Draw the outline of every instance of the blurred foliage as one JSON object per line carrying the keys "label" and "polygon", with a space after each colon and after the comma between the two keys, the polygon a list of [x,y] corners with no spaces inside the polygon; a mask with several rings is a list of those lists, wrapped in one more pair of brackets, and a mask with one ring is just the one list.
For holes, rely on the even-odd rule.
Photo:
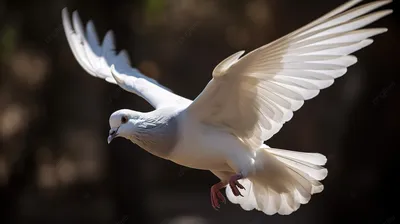
{"label": "blurred foliage", "polygon": [[[222,223],[256,224],[261,223],[382,223],[396,220],[393,193],[398,189],[394,183],[399,176],[396,167],[397,137],[400,121],[398,64],[400,60],[398,40],[400,36],[399,17],[396,13],[376,23],[375,27],[388,27],[390,31],[373,39],[375,43],[356,54],[360,61],[350,68],[347,74],[313,100],[308,101],[267,145],[274,147],[327,154],[329,175],[323,182],[326,190],[290,216],[267,216],[257,211],[247,212],[229,203],[216,212],[212,209],[209,199],[209,188],[218,181],[210,172],[188,169],[150,155],[131,143],[120,138],[107,146],[108,118],[113,111],[123,108],[145,111],[152,109],[144,100],[102,80],[91,77],[79,66],[70,50],[61,25],[61,9],[67,6],[71,12],[77,8],[83,21],[93,19],[101,41],[107,29],[114,29],[118,48],[127,48],[133,65],[181,95],[194,100],[210,79],[213,68],[226,57],[239,50],[251,51],[307,23],[344,2],[343,0],[309,0],[300,2],[289,0],[248,0],[244,1],[218,0],[119,0],[83,1],[45,0],[41,1],[8,0],[0,2],[0,58],[0,200],[6,208],[1,210],[0,223],[67,223],[153,223],[157,224]],[[390,4],[396,11],[399,1]]]}
{"label": "blurred foliage", "polygon": [[6,63],[6,60],[10,59],[11,54],[15,49],[17,41],[18,35],[17,30],[13,27],[9,25],[7,25],[1,29],[0,34],[1,46],[0,50],[1,54],[1,61],[2,59],[3,63]]}
{"label": "blurred foliage", "polygon": [[162,14],[165,9],[165,4],[164,0],[146,0],[145,3],[146,4],[145,9],[146,14],[151,17],[155,17],[161,14]]}

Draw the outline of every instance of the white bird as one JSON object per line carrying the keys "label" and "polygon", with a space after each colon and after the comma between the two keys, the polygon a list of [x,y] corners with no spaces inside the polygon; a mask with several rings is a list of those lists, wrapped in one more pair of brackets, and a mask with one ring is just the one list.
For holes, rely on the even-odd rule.
{"label": "white bird", "polygon": [[67,38],[73,53],[80,65],[91,75],[118,85],[127,91],[137,94],[154,106],[155,110],[145,113],[125,109],[114,112],[109,118],[110,130],[108,140],[109,144],[116,136],[128,139],[154,155],[194,169],[209,170],[221,180],[211,187],[211,203],[215,209],[219,208],[221,201],[225,203],[225,198],[220,191],[226,186],[226,195],[232,203],[240,204],[243,209],[248,210],[256,209],[270,215],[277,213],[284,215],[290,214],[309,201],[312,194],[323,191],[323,185],[319,182],[327,176],[327,169],[323,167],[327,161],[324,155],[317,153],[306,153],[266,147],[264,142],[280,130],[283,124],[291,119],[294,111],[298,110],[306,100],[313,98],[323,89],[332,85],[335,79],[345,74],[348,67],[356,63],[357,59],[351,54],[373,43],[371,37],[387,31],[386,28],[360,29],[365,26],[391,13],[391,10],[372,11],[391,2],[390,0],[376,1],[355,7],[362,0],[352,0],[305,26],[273,42],[259,48],[242,57],[244,50],[230,56],[217,65],[212,73],[212,78],[201,94],[193,101],[175,94],[168,89],[131,67],[127,54],[123,51],[116,55],[113,34],[110,30],[100,45],[92,22],[88,23],[85,31],[76,11],[72,15],[72,27],[66,7],[62,12],[63,24]]}

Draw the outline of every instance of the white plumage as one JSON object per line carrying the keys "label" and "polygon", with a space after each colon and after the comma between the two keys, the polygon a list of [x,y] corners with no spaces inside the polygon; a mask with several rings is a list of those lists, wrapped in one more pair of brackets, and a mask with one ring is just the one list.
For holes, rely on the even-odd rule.
{"label": "white plumage", "polygon": [[[161,85],[154,80],[142,74],[136,69],[131,67],[129,58],[125,50],[123,50],[116,54],[114,40],[114,36],[112,31],[108,31],[101,45],[99,41],[92,20],[87,23],[85,32],[77,11],[73,12],[72,21],[73,19],[73,29],[68,16],[67,8],[64,8],[62,12],[64,30],[70,46],[75,57],[80,64],[87,72],[93,76],[104,79],[108,82],[119,85],[123,89],[141,96],[153,106],[159,108],[182,103],[188,105],[191,101],[182,97],[172,93],[169,89]],[[114,69],[114,76],[111,74]]]}
{"label": "white plumage", "polygon": [[[361,28],[391,13],[391,10],[372,11],[391,2],[390,0],[373,2],[352,8],[362,0],[352,0],[301,28],[271,43],[261,47],[243,56],[244,51],[237,52],[221,62],[212,73],[213,77],[201,94],[193,102],[178,95],[131,67],[126,52],[115,53],[113,34],[109,30],[100,46],[93,24],[89,22],[85,32],[77,13],[73,12],[73,29],[70,23],[67,10],[63,9],[63,22],[67,38],[73,52],[79,63],[89,74],[106,80],[142,97],[157,109],[152,113],[142,113],[124,110],[115,112],[110,118],[110,140],[117,136],[125,137],[140,145],[146,150],[158,156],[192,168],[209,170],[221,179],[221,187],[229,183],[231,187],[226,187],[226,194],[231,202],[239,204],[246,210],[256,209],[268,214],[290,214],[309,201],[312,194],[323,191],[323,185],[319,182],[327,176],[327,169],[323,167],[327,161],[326,157],[318,153],[306,153],[268,147],[264,143],[282,128],[284,123],[293,118],[293,112],[299,109],[305,101],[318,95],[321,90],[333,84],[334,80],[347,72],[347,68],[357,62],[357,58],[351,54],[371,44],[373,36],[386,32],[387,28]],[[239,183],[246,189],[239,189],[243,197],[234,195],[232,184],[232,177],[240,175]],[[157,129],[158,139],[152,139],[151,129]],[[213,189],[217,184],[212,187],[212,198],[214,207],[216,194]],[[146,133],[146,139],[141,139],[138,129],[142,133]],[[161,138],[168,143],[168,147],[162,147]],[[150,121],[158,121],[154,125]],[[135,133],[135,140],[131,139]]]}
{"label": "white plumage", "polygon": [[343,12],[359,0],[346,4],[314,22],[277,40],[253,51],[239,59],[243,51],[234,54],[217,66],[213,73],[214,78],[194,102],[188,110],[199,115],[209,122],[219,125],[229,126],[235,134],[251,145],[256,148],[279,131],[283,124],[291,119],[294,111],[298,110],[305,101],[318,95],[320,90],[333,84],[334,79],[346,73],[348,67],[357,62],[356,57],[349,55],[373,42],[368,38],[386,31],[387,29],[381,28],[356,30],[392,12],[391,10],[385,10],[367,15],[364,15],[372,10],[390,2],[391,1],[381,1],[368,4],[349,11]]}

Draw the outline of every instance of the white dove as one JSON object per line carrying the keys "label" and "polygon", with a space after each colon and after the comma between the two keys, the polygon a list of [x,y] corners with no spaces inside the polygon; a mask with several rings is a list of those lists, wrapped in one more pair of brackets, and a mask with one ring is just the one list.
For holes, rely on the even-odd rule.
{"label": "white dove", "polygon": [[130,62],[125,51],[116,54],[114,44],[113,33],[109,31],[100,45],[92,22],[88,23],[85,32],[77,12],[73,12],[73,29],[70,23],[67,8],[62,11],[63,24],[67,38],[73,53],[80,65],[90,74],[115,84],[128,91],[139,95],[155,107],[154,111],[145,113],[124,109],[115,112],[109,117],[110,130],[108,140],[109,144],[115,137],[123,137],[130,140],[152,154],[190,168],[210,171],[221,180],[211,187],[211,203],[215,209],[219,208],[221,201],[225,203],[225,199],[220,190],[226,187],[227,198],[233,203],[240,204],[243,209],[248,210],[256,209],[270,215],[277,213],[287,216],[311,199],[311,195],[323,191],[323,186],[319,181],[327,177],[327,169],[322,167],[328,161],[324,155],[317,153],[306,153],[266,147],[264,142],[280,130],[283,124],[291,119],[294,111],[298,110],[306,100],[313,98],[323,89],[333,84],[334,80],[347,72],[347,68],[356,63],[357,59],[351,54],[373,43],[371,37],[387,31],[386,28],[360,29],[365,26],[391,13],[393,10],[372,11],[392,1],[376,1],[352,8],[362,0],[352,0],[305,26],[273,42],[257,49],[240,58],[245,51],[238,52],[228,57],[215,67],[211,80],[200,95],[193,101],[175,94],[130,66]]}

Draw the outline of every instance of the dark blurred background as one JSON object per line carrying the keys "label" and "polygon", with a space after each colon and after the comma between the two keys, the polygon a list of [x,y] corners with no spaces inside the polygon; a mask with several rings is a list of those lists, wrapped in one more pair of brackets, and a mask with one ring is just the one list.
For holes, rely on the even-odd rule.
{"label": "dark blurred background", "polygon": [[89,76],[77,63],[66,40],[61,22],[61,8],[68,7],[70,12],[78,10],[84,23],[92,18],[102,39],[108,29],[115,30],[117,49],[128,49],[133,65],[179,94],[194,100],[210,79],[212,70],[222,59],[240,50],[250,51],[304,25],[345,2],[341,0],[248,0],[244,1],[222,0],[90,0],[82,1],[54,0],[31,1],[17,0],[1,0],[0,5],[0,198],[1,202],[0,223],[101,223],[124,224],[128,223],[177,224],[239,223],[243,224],[348,223],[392,224],[400,221],[398,199],[399,189],[398,148],[400,117],[399,97],[400,87],[399,69],[400,35],[398,0],[386,7],[396,9],[393,14],[377,22],[372,26],[389,28],[389,32],[374,38],[374,44],[356,53],[360,61],[350,68],[348,73],[314,99],[307,102],[284,127],[280,132],[267,142],[269,146],[302,151],[319,152],[327,155],[329,172],[323,193],[313,196],[312,200],[290,216],[268,216],[256,211],[248,212],[233,204],[223,205],[219,212],[213,210],[210,203],[210,187],[219,180],[209,172],[189,169],[155,157],[120,137],[107,146],[108,118],[113,111],[123,108],[145,111],[153,110],[144,100],[100,79]]}

